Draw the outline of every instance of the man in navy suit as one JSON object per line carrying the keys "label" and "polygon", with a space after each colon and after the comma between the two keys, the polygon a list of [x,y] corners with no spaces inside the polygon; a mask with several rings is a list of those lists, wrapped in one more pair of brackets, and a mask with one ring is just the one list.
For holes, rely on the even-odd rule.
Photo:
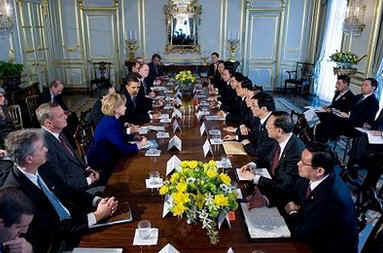
{"label": "man in navy suit", "polygon": [[311,244],[314,252],[343,252],[354,253],[358,252],[358,234],[356,220],[353,203],[349,189],[339,176],[335,175],[333,170],[336,160],[334,155],[327,146],[319,143],[312,143],[303,152],[298,165],[299,174],[302,178],[298,180],[295,189],[290,196],[285,199],[285,210],[287,214],[286,220],[289,226],[293,237],[302,240]]}
{"label": "man in navy suit", "polygon": [[[118,202],[113,197],[109,198],[101,198],[90,194],[84,191],[80,191],[69,187],[60,180],[57,180],[52,177],[47,177],[40,173],[40,168],[47,160],[47,149],[42,131],[34,129],[25,129],[12,132],[7,139],[7,150],[16,164],[9,174],[3,186],[4,188],[9,187],[18,187],[29,199],[32,203],[34,212],[34,217],[25,238],[32,243],[35,253],[47,253],[49,248],[52,252],[58,252],[57,246],[63,240],[72,243],[79,239],[81,234],[87,232],[90,227],[99,221],[112,215],[117,210]],[[50,167],[53,171],[58,169]]]}
{"label": "man in navy suit", "polygon": [[214,78],[218,71],[218,67],[219,55],[217,52],[213,52],[212,54],[211,52],[211,64],[209,66],[208,73],[208,77],[211,81]]}
{"label": "man in navy suit", "polygon": [[327,142],[329,138],[335,138],[341,135],[345,135],[350,137],[354,136],[355,132],[354,127],[362,127],[366,123],[371,124],[374,119],[379,107],[379,104],[374,94],[375,90],[377,89],[378,83],[373,77],[365,79],[361,88],[361,93],[355,97],[355,102],[351,109],[350,113],[344,112],[340,112],[336,114],[340,116],[329,117],[328,120],[322,121],[316,128],[316,134],[317,140],[323,142]]}

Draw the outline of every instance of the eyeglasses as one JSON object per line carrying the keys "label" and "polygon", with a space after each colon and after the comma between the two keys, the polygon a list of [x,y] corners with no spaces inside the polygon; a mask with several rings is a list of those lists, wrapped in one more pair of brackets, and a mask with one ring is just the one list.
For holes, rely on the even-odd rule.
{"label": "eyeglasses", "polygon": [[308,164],[306,163],[302,160],[299,161],[303,164],[301,165],[312,167],[312,164]]}

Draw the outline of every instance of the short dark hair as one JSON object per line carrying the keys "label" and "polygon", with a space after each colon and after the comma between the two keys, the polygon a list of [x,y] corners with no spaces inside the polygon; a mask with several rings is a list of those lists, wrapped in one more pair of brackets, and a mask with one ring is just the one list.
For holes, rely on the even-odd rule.
{"label": "short dark hair", "polygon": [[11,156],[16,164],[20,166],[24,166],[25,162],[25,158],[29,155],[33,154],[35,150],[34,143],[40,139],[44,140],[43,134],[41,129],[21,129],[23,130],[12,131],[7,137],[5,144],[7,151]]}
{"label": "short dark hair", "polygon": [[252,87],[252,82],[248,77],[244,77],[244,79],[241,83],[241,87],[244,88],[248,89],[252,89],[253,85]]}
{"label": "short dark hair", "polygon": [[337,78],[337,80],[341,80],[346,84],[347,84],[348,87],[350,83],[350,77],[346,75],[339,75]]}
{"label": "short dark hair", "polygon": [[139,74],[135,73],[129,73],[131,74],[127,74],[129,75],[127,76],[125,85],[128,85],[133,82],[138,83],[139,81]]}
{"label": "short dark hair", "polygon": [[370,81],[371,85],[371,86],[375,87],[376,90],[378,86],[378,81],[374,78],[367,78],[364,80]]}
{"label": "short dark hair", "polygon": [[240,82],[241,84],[244,80],[244,76],[239,72],[234,72],[232,76],[236,79],[236,81]]}
{"label": "short dark hair", "polygon": [[156,53],[152,55],[152,60],[153,62],[154,58],[158,58],[160,61],[162,59],[160,55]]}
{"label": "short dark hair", "polygon": [[59,82],[59,80],[52,80],[54,81],[50,82],[48,86],[49,88],[56,87],[60,84],[61,84],[63,83]]}
{"label": "short dark hair", "polygon": [[306,147],[306,148],[312,155],[311,166],[315,169],[321,167],[325,170],[325,174],[330,174],[328,173],[332,172],[337,160],[335,155],[328,145],[322,143],[316,142],[310,142]]}
{"label": "short dark hair", "polygon": [[276,111],[271,113],[271,115],[275,117],[274,126],[274,127],[282,129],[283,132],[286,133],[290,133],[293,131],[294,127],[294,123],[288,113],[283,111]]}
{"label": "short dark hair", "polygon": [[33,215],[33,207],[31,202],[24,194],[21,190],[15,187],[8,187],[0,190],[0,217],[3,221],[5,227],[9,227],[17,223],[21,223],[21,215]]}
{"label": "short dark hair", "polygon": [[219,54],[217,52],[214,52],[210,54],[213,55],[214,55],[218,58],[219,58]]}
{"label": "short dark hair", "polygon": [[233,69],[225,67],[225,69],[223,69],[228,71],[230,76],[232,77],[234,73]]}
{"label": "short dark hair", "polygon": [[259,108],[266,107],[267,111],[269,111],[270,112],[275,110],[275,103],[273,97],[269,94],[264,92],[260,92],[260,93],[255,94],[252,99],[256,99],[258,104]]}

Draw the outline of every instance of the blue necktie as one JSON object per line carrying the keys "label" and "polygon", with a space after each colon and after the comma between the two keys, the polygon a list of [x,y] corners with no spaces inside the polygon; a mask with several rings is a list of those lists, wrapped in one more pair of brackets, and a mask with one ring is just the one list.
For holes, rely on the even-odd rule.
{"label": "blue necktie", "polygon": [[136,106],[136,96],[132,96],[132,101],[135,108]]}
{"label": "blue necktie", "polygon": [[55,209],[59,217],[60,221],[67,219],[71,219],[71,217],[67,210],[65,210],[63,206],[54,193],[51,192],[45,184],[45,183],[41,181],[40,176],[37,176],[37,182],[43,192]]}

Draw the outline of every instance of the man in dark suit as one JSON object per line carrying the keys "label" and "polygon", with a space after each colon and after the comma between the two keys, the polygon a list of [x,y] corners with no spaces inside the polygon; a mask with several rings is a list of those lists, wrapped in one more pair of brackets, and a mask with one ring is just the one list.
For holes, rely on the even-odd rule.
{"label": "man in dark suit", "polygon": [[219,59],[219,54],[217,52],[213,52],[211,55],[211,64],[209,65],[208,74],[208,78],[211,80],[215,77],[218,71],[218,63],[217,63]]}
{"label": "man in dark suit", "polygon": [[76,153],[62,132],[67,124],[66,119],[66,115],[60,106],[56,104],[45,103],[39,106],[36,110],[36,114],[42,128],[45,142],[49,151],[47,155],[48,161],[40,169],[40,173],[49,178],[58,178],[69,187],[78,190],[86,190],[94,186],[94,184],[98,181],[100,177],[99,173],[86,166]]}
{"label": "man in dark suit", "polygon": [[[32,203],[34,212],[34,218],[26,235],[26,239],[32,243],[35,253],[51,252],[58,252],[58,243],[63,240],[72,243],[78,240],[81,234],[88,231],[89,227],[95,224],[102,219],[111,216],[117,208],[118,203],[113,197],[103,199],[91,195],[84,191],[78,191],[68,187],[59,180],[53,180],[41,174],[39,168],[46,162],[48,150],[44,143],[44,138],[41,130],[27,129],[12,132],[7,139],[7,150],[12,156],[16,165],[11,171],[6,180],[3,187],[18,187],[29,198]],[[91,209],[96,211],[89,212]]]}
{"label": "man in dark suit", "polygon": [[160,64],[161,64],[161,56],[158,54],[153,54],[151,63],[148,64],[149,69],[149,73],[147,79],[146,77],[146,82],[149,87],[152,87],[154,82],[156,79],[161,77],[164,76],[164,73]]}
{"label": "man in dark suit", "polygon": [[33,253],[32,245],[20,235],[27,233],[29,226],[33,219],[33,212],[32,205],[27,197],[19,189],[12,187],[0,190],[0,253],[6,252],[13,253],[11,252],[25,253]]}
{"label": "man in dark suit", "polygon": [[378,102],[374,94],[375,91],[379,83],[375,79],[371,78],[365,79],[361,88],[361,93],[355,97],[355,102],[351,109],[350,113],[340,112],[317,125],[316,130],[316,136],[318,140],[324,143],[328,141],[329,138],[335,138],[341,135],[345,135],[350,137],[354,136],[355,132],[354,127],[362,127],[364,123],[370,123],[373,121],[376,114],[378,110]]}
{"label": "man in dark suit", "polygon": [[1,149],[4,145],[4,141],[9,133],[15,130],[15,126],[14,126],[7,107],[5,101],[6,103],[5,95],[5,91],[4,89],[0,87],[0,147]]}
{"label": "man in dark suit", "polygon": [[252,180],[257,187],[258,187],[262,194],[255,194],[249,201],[249,208],[258,207],[266,205],[276,205],[281,207],[281,200],[284,195],[293,189],[298,178],[299,178],[297,164],[300,159],[300,156],[304,148],[303,142],[296,136],[292,133],[294,125],[288,113],[281,111],[274,111],[267,121],[266,127],[269,137],[278,143],[268,157],[269,166],[267,167],[272,178],[273,179],[258,175],[251,170],[255,167],[253,162],[241,167],[241,175],[249,180]]}
{"label": "man in dark suit", "polygon": [[140,83],[137,77],[133,75],[129,75],[123,93],[126,97],[126,105],[127,109],[124,116],[121,117],[121,119],[125,124],[125,122],[139,125],[144,124],[148,122],[152,119],[158,119],[160,114],[149,114],[149,109],[147,103],[148,103],[145,96],[139,96]]}
{"label": "man in dark suit", "polygon": [[293,192],[285,201],[285,210],[287,214],[286,220],[289,226],[293,237],[302,240],[311,244],[314,252],[343,252],[354,253],[358,252],[358,234],[354,207],[350,192],[347,186],[339,176],[335,175],[333,169],[336,162],[335,156],[326,145],[315,143],[308,146],[303,152],[298,165],[299,174],[302,178],[299,179]]}
{"label": "man in dark suit", "polygon": [[40,94],[39,99],[39,105],[45,103],[52,103],[60,105],[62,109],[66,112],[67,116],[67,127],[63,130],[68,139],[69,142],[73,145],[75,145],[74,136],[76,130],[79,123],[79,121],[75,113],[70,111],[69,110],[67,106],[64,102],[63,100],[62,93],[64,89],[64,86],[62,82],[58,80],[55,80],[50,83],[49,84],[48,88],[44,88],[42,93]]}

